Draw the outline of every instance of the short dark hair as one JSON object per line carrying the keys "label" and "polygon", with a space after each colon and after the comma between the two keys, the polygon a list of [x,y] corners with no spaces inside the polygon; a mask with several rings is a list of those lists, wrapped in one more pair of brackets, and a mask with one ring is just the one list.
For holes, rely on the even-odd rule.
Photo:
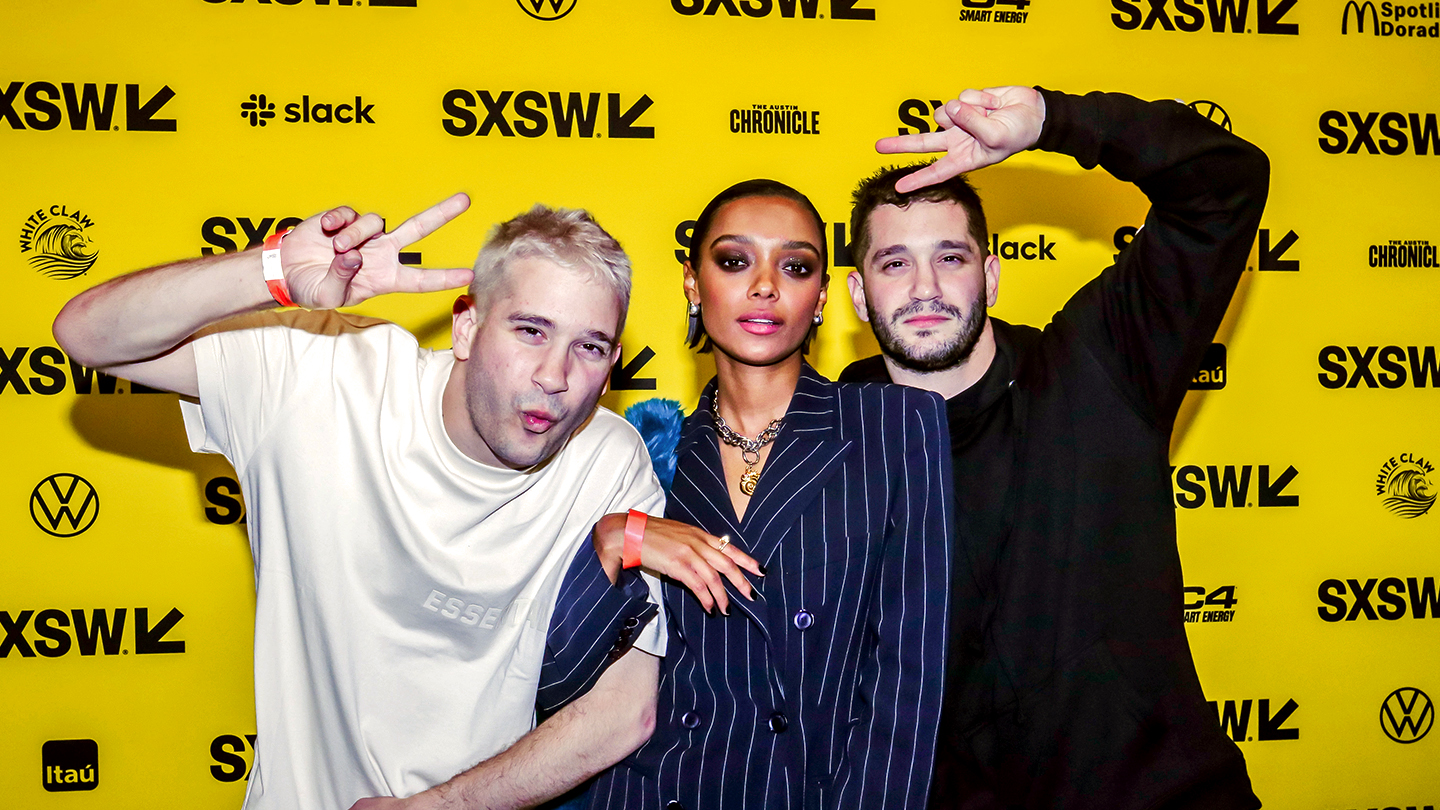
{"label": "short dark hair", "polygon": [[871,245],[871,235],[868,228],[870,215],[881,205],[893,205],[903,209],[915,202],[950,202],[960,205],[966,212],[971,236],[979,246],[981,260],[989,256],[989,235],[981,200],[976,190],[964,174],[906,193],[897,192],[894,185],[900,178],[934,162],[928,161],[912,165],[887,167],[860,181],[852,195],[852,212],[851,216],[852,252],[856,266],[863,274],[865,257]]}
{"label": "short dark hair", "polygon": [[[734,184],[712,198],[695,221],[686,258],[698,273],[700,253],[709,233],[714,216],[725,204],[741,199],[756,197],[774,197],[794,201],[814,219],[820,242],[819,247],[822,270],[822,279],[828,279],[828,247],[824,220],[808,197],[792,187],[776,180],[757,178]],[[703,321],[695,340],[689,344],[691,348],[703,344],[700,349],[702,353],[711,350],[710,338],[704,333]]]}

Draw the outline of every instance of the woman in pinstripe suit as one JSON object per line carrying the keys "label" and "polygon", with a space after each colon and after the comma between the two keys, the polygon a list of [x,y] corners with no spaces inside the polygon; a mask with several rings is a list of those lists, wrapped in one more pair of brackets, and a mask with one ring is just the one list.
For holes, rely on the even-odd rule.
{"label": "woman in pinstripe suit", "polygon": [[[803,351],[822,314],[828,280],[824,223],[806,197],[775,181],[746,181],[712,199],[697,221],[683,279],[692,319],[691,344],[714,350],[717,374],[682,427],[666,520],[651,519],[642,548],[642,564],[668,574],[664,595],[671,620],[671,648],[662,666],[655,731],[650,741],[599,780],[590,795],[591,807],[687,810],[860,807],[884,810],[925,807],[939,716],[946,636],[951,510],[950,454],[943,401],[933,393],[897,386],[835,384],[803,362]],[[618,566],[618,548],[601,539],[602,555]],[[747,579],[732,558],[757,575]],[[676,581],[694,584],[698,598]],[[709,574],[707,588],[695,570]]]}

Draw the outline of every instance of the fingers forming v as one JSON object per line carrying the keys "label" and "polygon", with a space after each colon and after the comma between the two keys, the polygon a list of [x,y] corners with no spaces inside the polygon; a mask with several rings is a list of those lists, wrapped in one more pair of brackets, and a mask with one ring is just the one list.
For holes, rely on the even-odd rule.
{"label": "fingers forming v", "polygon": [[446,224],[468,209],[471,202],[467,194],[458,193],[409,218],[392,232],[392,236],[400,247],[405,247],[418,241]]}

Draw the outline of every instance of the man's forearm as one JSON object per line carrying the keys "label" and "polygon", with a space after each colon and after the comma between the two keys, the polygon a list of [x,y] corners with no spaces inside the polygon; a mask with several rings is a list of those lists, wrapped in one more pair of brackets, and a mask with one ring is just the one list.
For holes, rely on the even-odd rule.
{"label": "man's forearm", "polygon": [[647,740],[653,731],[659,659],[634,649],[610,666],[591,690],[520,739],[507,750],[444,783],[411,798],[405,805],[412,810],[506,810],[529,807],[564,793],[624,758]]}
{"label": "man's forearm", "polygon": [[157,267],[116,278],[83,292],[67,303],[55,320],[54,330],[57,340],[69,356],[86,366],[104,368],[141,361],[166,353],[203,328],[227,317],[275,305],[263,279],[259,250],[233,254],[222,254]]}

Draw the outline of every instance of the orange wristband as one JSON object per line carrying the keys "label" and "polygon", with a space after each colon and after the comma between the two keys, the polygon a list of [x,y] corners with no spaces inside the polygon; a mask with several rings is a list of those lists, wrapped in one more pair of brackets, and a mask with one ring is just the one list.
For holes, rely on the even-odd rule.
{"label": "orange wristband", "polygon": [[622,558],[622,567],[627,569],[637,567],[641,564],[640,556],[644,530],[649,516],[645,513],[631,508],[627,518]]}
{"label": "orange wristband", "polygon": [[280,249],[281,241],[293,229],[288,229],[268,236],[264,241],[261,255],[264,278],[271,295],[281,306],[288,307],[296,306],[290,296],[281,265]]}

